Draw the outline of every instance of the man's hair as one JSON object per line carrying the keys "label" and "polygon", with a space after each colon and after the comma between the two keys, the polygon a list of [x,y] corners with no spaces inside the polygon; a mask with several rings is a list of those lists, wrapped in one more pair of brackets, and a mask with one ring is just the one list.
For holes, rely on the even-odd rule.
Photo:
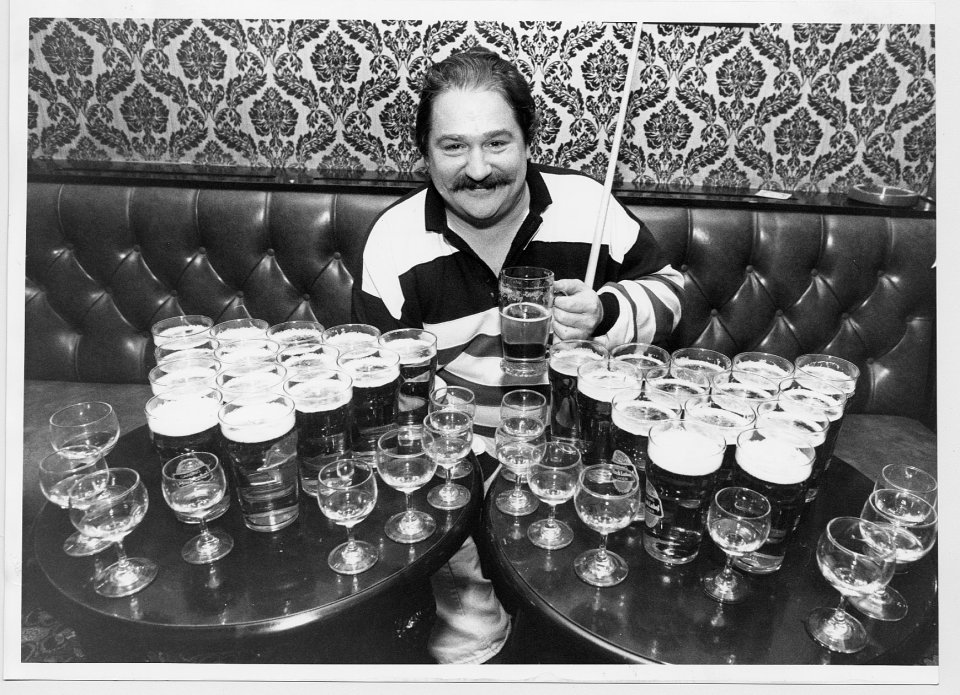
{"label": "man's hair", "polygon": [[510,106],[523,135],[525,145],[531,145],[535,139],[538,123],[538,117],[535,102],[528,82],[515,66],[488,49],[481,47],[474,47],[453,55],[431,66],[427,71],[424,78],[416,120],[416,143],[422,155],[427,155],[433,103],[437,96],[446,91],[459,89],[488,90],[501,94]]}

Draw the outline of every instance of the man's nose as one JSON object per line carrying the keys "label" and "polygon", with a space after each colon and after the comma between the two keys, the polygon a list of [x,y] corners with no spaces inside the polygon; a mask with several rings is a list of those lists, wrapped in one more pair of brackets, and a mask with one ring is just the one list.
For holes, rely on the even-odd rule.
{"label": "man's nose", "polygon": [[492,169],[487,160],[486,154],[481,147],[470,148],[466,165],[465,174],[475,181],[482,181],[491,173]]}

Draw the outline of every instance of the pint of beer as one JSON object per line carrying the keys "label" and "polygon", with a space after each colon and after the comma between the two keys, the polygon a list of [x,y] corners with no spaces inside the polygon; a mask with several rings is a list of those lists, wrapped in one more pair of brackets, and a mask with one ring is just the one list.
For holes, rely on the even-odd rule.
{"label": "pint of beer", "polygon": [[553,287],[554,275],[549,269],[527,266],[502,268],[499,279],[499,305],[503,354],[501,365],[504,372],[511,376],[529,377],[542,375],[546,369],[547,348],[552,328]]}
{"label": "pint of beer", "polygon": [[341,458],[347,458],[351,449],[351,409],[353,389],[353,379],[344,372],[320,367],[312,369],[302,369],[294,373],[284,384],[284,392],[294,400],[297,431],[297,455],[300,473],[300,484],[305,494],[317,497],[319,471],[325,465]]}
{"label": "pint of beer", "polygon": [[608,358],[608,350],[597,342],[586,340],[568,340],[554,343],[550,348],[548,366],[548,378],[551,392],[550,417],[551,439],[572,444],[581,449],[579,416],[577,406],[577,370],[582,363]]}
{"label": "pint of beer", "polygon": [[157,321],[152,325],[151,330],[155,347],[159,347],[168,341],[194,335],[200,335],[208,333],[213,324],[213,320],[209,317],[202,315],[179,315]]}
{"label": "pint of beer", "polygon": [[169,360],[151,369],[148,376],[153,394],[158,395],[168,390],[186,386],[211,388],[216,386],[216,377],[221,367],[219,362],[211,357],[201,357]]}
{"label": "pint of beer", "polygon": [[268,392],[239,397],[221,406],[218,415],[223,441],[223,453],[233,477],[235,489],[245,525],[253,531],[276,531],[293,523],[299,515],[299,493],[297,455],[297,436],[294,401],[287,396]]}
{"label": "pint of beer", "polygon": [[[680,419],[682,412],[673,399],[657,394],[646,394],[638,389],[626,389],[617,393],[613,398],[611,405],[611,432],[612,462],[622,466],[630,466],[636,470],[640,484],[641,496],[645,483],[645,476],[648,460],[648,438],[650,430],[653,426],[666,420]],[[638,514],[639,519],[642,514],[642,509]]]}
{"label": "pint of beer", "polygon": [[[221,397],[217,389],[201,386],[183,386],[167,390],[149,399],[144,409],[153,447],[158,455],[160,465],[182,454],[194,452],[208,452],[216,454],[220,451],[218,412],[221,405]],[[207,519],[216,519],[229,508],[229,496],[225,495],[210,511]],[[185,523],[198,523],[196,518],[175,511],[177,519]]]}
{"label": "pint of beer", "polygon": [[625,361],[638,369],[644,379],[651,377],[664,376],[669,372],[670,354],[664,349],[651,344],[636,342],[632,342],[619,345],[611,349],[610,354],[611,359]]}
{"label": "pint of beer", "polygon": [[354,454],[372,460],[376,458],[376,447],[379,437],[396,426],[400,383],[400,354],[373,344],[369,344],[342,352],[338,360],[338,367],[353,379],[353,429],[351,434]]}
{"label": "pint of beer", "polygon": [[586,362],[578,368],[577,395],[577,407],[579,418],[580,433],[584,448],[583,456],[585,465],[610,462],[611,453],[612,400],[615,394],[624,389],[636,389],[641,387],[642,378],[639,372],[631,365],[625,362],[607,359]]}
{"label": "pint of beer", "polygon": [[432,332],[414,328],[390,330],[379,337],[380,345],[400,355],[400,386],[399,390],[397,424],[402,426],[422,423],[427,414],[430,394],[433,390],[438,363],[437,348],[437,337]]}
{"label": "pint of beer", "polygon": [[721,435],[726,440],[726,450],[721,468],[717,475],[717,489],[728,486],[733,472],[737,439],[741,433],[753,427],[756,419],[756,415],[750,402],[744,399],[717,394],[708,394],[693,397],[687,400],[684,406],[683,419],[697,422]]}
{"label": "pint of beer", "polygon": [[769,574],[781,569],[789,539],[798,524],[804,507],[807,483],[811,472],[814,458],[814,449],[802,436],[788,429],[766,425],[744,432],[738,437],[733,484],[751,489],[764,495],[771,504],[771,529],[765,544],[756,551],[736,558],[735,565],[754,574]]}
{"label": "pint of beer", "polygon": [[717,473],[722,463],[726,442],[719,433],[698,423],[684,420],[670,420],[656,425],[649,431],[648,446],[648,460],[644,498],[644,549],[654,558],[667,564],[682,564],[692,562],[697,556],[702,538],[706,513],[715,487]]}

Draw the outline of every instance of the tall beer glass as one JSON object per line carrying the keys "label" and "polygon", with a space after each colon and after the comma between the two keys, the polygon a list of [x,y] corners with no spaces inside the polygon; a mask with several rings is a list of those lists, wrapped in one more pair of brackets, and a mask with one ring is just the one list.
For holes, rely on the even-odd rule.
{"label": "tall beer glass", "polygon": [[213,357],[216,349],[219,345],[219,341],[212,337],[209,332],[204,332],[167,340],[155,348],[154,353],[155,360],[158,365],[164,364],[170,361],[191,358]]}
{"label": "tall beer glass", "polygon": [[276,531],[293,523],[299,515],[299,495],[297,454],[297,434],[294,402],[288,396],[266,392],[243,396],[221,406],[218,416],[223,437],[223,450],[234,480],[234,485],[245,525],[253,531]]}
{"label": "tall beer glass", "polygon": [[795,368],[793,363],[786,358],[772,353],[757,351],[747,351],[735,355],[732,360],[732,369],[757,374],[779,382],[793,375]]}
{"label": "tall beer glass", "polygon": [[742,399],[744,399],[755,411],[761,403],[775,399],[779,391],[779,383],[764,376],[748,371],[733,369],[716,374],[711,381],[711,393]]}
{"label": "tall beer glass", "polygon": [[847,400],[846,394],[837,386],[830,382],[801,374],[797,374],[781,382],[778,400],[786,409],[799,407],[811,409],[829,420],[830,424],[823,443],[818,447],[807,494],[808,503],[816,498],[823,476],[828,470],[842,421]]}
{"label": "tall beer glass", "polygon": [[202,387],[216,387],[216,376],[221,367],[220,363],[211,356],[193,358],[169,360],[151,369],[148,376],[153,394],[158,395],[168,390],[185,386]]}
{"label": "tall beer glass", "polygon": [[297,457],[299,462],[300,484],[305,494],[316,497],[318,475],[322,467],[339,459],[348,457],[351,450],[351,408],[353,392],[353,379],[345,372],[319,367],[312,369],[302,369],[294,373],[284,384],[284,392],[294,400],[297,431]]}
{"label": "tall beer glass", "polygon": [[670,420],[651,427],[648,440],[648,461],[644,499],[645,526],[644,531],[644,549],[654,558],[669,565],[689,563],[697,557],[702,539],[706,513],[726,447],[725,439],[714,430],[695,422],[684,420]]}
{"label": "tall beer glass", "polygon": [[717,489],[725,487],[730,483],[735,465],[735,455],[738,436],[743,432],[753,427],[756,420],[756,415],[749,401],[719,394],[709,394],[691,397],[685,403],[683,416],[684,420],[695,421],[719,433],[726,440],[726,449],[721,468],[717,475]]}
{"label": "tall beer glass", "polygon": [[325,363],[331,369],[337,368],[337,360],[342,351],[332,345],[326,344],[316,340],[303,340],[283,347],[277,355],[277,362],[291,373],[305,365],[310,365],[318,361]]}
{"label": "tall beer glass", "polygon": [[847,404],[854,398],[860,371],[856,365],[846,359],[826,354],[805,354],[798,357],[794,362],[796,371],[816,378],[825,380],[840,388],[846,396]]}
{"label": "tall beer glass", "polygon": [[631,467],[636,470],[640,485],[639,492],[641,499],[637,514],[638,520],[643,516],[642,497],[645,486],[645,477],[648,461],[648,438],[651,427],[666,420],[680,419],[682,412],[673,399],[661,394],[645,393],[639,389],[625,389],[615,395],[611,403],[612,413],[611,435],[612,449],[611,459],[614,464]]}
{"label": "tall beer glass", "polygon": [[527,266],[502,268],[499,278],[499,306],[501,321],[501,335],[503,350],[502,369],[508,375],[522,377],[541,376],[546,370],[547,349],[552,327],[553,290],[554,274],[549,269]]}
{"label": "tall beer glass", "polygon": [[529,472],[531,467],[543,454],[543,449],[538,446],[546,441],[545,427],[541,419],[530,417],[512,417],[502,420],[496,431],[495,437],[496,455],[504,470],[514,474],[514,487],[510,490],[501,492],[495,500],[497,508],[506,515],[521,516],[532,513],[539,505],[537,498],[528,491],[521,488],[522,484]]}
{"label": "tall beer glass", "polygon": [[223,366],[253,362],[272,362],[276,360],[280,347],[278,343],[264,338],[222,342],[214,351],[213,356],[220,361]]}
{"label": "tall beer glass", "polygon": [[323,342],[335,346],[342,352],[362,346],[372,344],[377,344],[381,335],[381,331],[372,325],[366,324],[340,324],[323,330]]}
{"label": "tall beer glass", "polygon": [[226,364],[216,378],[215,383],[221,394],[223,401],[228,401],[243,395],[264,391],[281,392],[282,385],[287,376],[287,372],[285,368],[274,362],[242,362],[233,364]]}
{"label": "tall beer glass", "polygon": [[240,318],[221,322],[213,326],[210,330],[211,336],[220,342],[240,341],[252,339],[265,339],[269,325],[266,320],[251,318]]}
{"label": "tall beer glass", "polygon": [[551,391],[550,416],[551,440],[573,444],[581,449],[579,416],[577,406],[577,370],[582,363],[608,358],[609,354],[606,348],[594,341],[582,340],[568,340],[554,343],[550,348],[548,366],[548,377]]}
{"label": "tall beer glass", "polygon": [[372,460],[376,458],[376,448],[379,437],[396,425],[400,382],[400,357],[398,353],[372,344],[341,352],[337,366],[353,378],[353,425],[352,438],[354,454]]}
{"label": "tall beer glass", "polygon": [[266,337],[285,347],[299,343],[313,341],[322,342],[324,326],[318,322],[302,320],[293,320],[273,325],[267,329]]}
{"label": "tall beer glass", "polygon": [[611,453],[612,401],[615,394],[622,390],[641,387],[642,377],[635,367],[625,362],[607,359],[587,362],[578,367],[577,397],[580,431],[584,448],[583,456],[585,465],[610,462]]}
{"label": "tall beer glass", "polygon": [[649,377],[645,380],[644,389],[648,394],[657,394],[672,399],[678,408],[682,409],[687,400],[694,396],[709,393],[710,381],[707,374],[690,370],[682,371],[678,374],[670,374],[658,377]]}
{"label": "tall beer glass", "polygon": [[430,394],[433,390],[438,363],[436,335],[422,329],[408,328],[390,331],[381,335],[379,341],[382,346],[399,354],[400,358],[400,384],[398,400],[398,410],[397,425],[421,424],[427,413]]}
{"label": "tall beer glass", "polygon": [[159,347],[168,341],[189,336],[208,333],[213,324],[213,320],[209,317],[202,315],[179,315],[157,321],[152,325],[151,330],[155,347]]}
{"label": "tall beer glass", "polygon": [[609,356],[613,359],[627,362],[637,368],[643,378],[663,376],[668,375],[670,362],[670,354],[664,349],[651,344],[638,342],[631,342],[622,344],[611,349]]}
{"label": "tall beer glass", "polygon": [[765,496],[769,501],[771,509],[771,530],[765,543],[756,551],[736,558],[735,565],[753,574],[768,574],[778,571],[782,566],[790,537],[797,526],[804,508],[806,489],[814,458],[814,449],[800,436],[786,429],[766,426],[743,432],[738,439],[733,484],[753,490]]}
{"label": "tall beer glass", "polygon": [[729,357],[717,351],[705,348],[690,347],[675,350],[671,355],[671,373],[680,370],[698,372],[711,376],[717,373],[731,369],[732,361]]}

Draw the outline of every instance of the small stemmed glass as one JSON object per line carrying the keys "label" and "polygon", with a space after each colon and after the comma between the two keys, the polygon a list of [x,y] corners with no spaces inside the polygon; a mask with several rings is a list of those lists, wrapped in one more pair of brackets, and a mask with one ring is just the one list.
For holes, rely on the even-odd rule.
{"label": "small stemmed glass", "polygon": [[[470,388],[458,386],[444,386],[431,391],[428,414],[440,409],[449,409],[460,410],[468,414],[471,419],[475,418],[476,412],[475,394]],[[451,478],[456,479],[468,476],[472,470],[472,465],[469,459],[463,459],[452,469]],[[479,455],[483,450],[483,440],[475,435],[473,442],[475,452]]]}
{"label": "small stemmed glass", "polygon": [[427,500],[433,507],[443,510],[455,510],[463,507],[469,502],[471,495],[470,490],[461,485],[454,483],[451,475],[454,467],[469,455],[473,439],[473,420],[467,413],[457,410],[445,410],[441,409],[428,414],[423,423],[423,448],[427,456],[436,461],[437,465],[445,471],[445,484],[432,488],[428,493]]}
{"label": "small stemmed glass", "polygon": [[70,458],[83,459],[94,457],[106,457],[116,444],[119,438],[120,428],[116,413],[109,403],[98,401],[91,401],[72,404],[56,411],[49,419],[50,442],[55,450]]}
{"label": "small stemmed glass", "polygon": [[600,547],[580,554],[574,561],[575,572],[583,581],[594,586],[605,587],[616,585],[623,581],[628,573],[627,563],[620,555],[606,549],[607,534],[627,527],[634,517],[639,501],[638,491],[639,481],[636,471],[631,467],[603,464],[595,464],[581,470],[574,498],[575,507],[579,517],[589,527],[601,535]]}
{"label": "small stemmed glass", "polygon": [[190,519],[197,520],[200,525],[200,534],[189,540],[182,548],[181,555],[185,561],[191,564],[207,564],[222,558],[232,550],[234,543],[232,537],[223,530],[209,531],[206,521],[212,510],[223,498],[228,490],[225,472],[216,455],[208,452],[190,452],[172,458],[163,465],[161,470],[162,482],[161,487],[164,498],[172,510]]}
{"label": "small stemmed glass", "polygon": [[334,548],[328,555],[328,566],[337,573],[349,575],[359,574],[371,568],[380,559],[376,547],[366,541],[356,541],[353,528],[374,510],[378,494],[376,478],[369,463],[361,459],[344,458],[327,464],[321,468],[318,474],[318,505],[327,518],[346,528],[348,540]]}
{"label": "small stemmed glass", "polygon": [[[936,541],[938,520],[936,509],[928,502],[915,494],[899,490],[880,488],[871,493],[861,512],[861,518],[884,526],[893,535],[895,546],[896,573],[902,572],[929,553]],[[851,602],[856,608],[869,617],[884,621],[895,621],[903,619],[907,615],[908,605],[901,593],[887,584],[873,593],[853,598]]]}
{"label": "small stemmed glass", "polygon": [[[42,493],[51,502],[63,509],[69,509],[69,493],[75,482],[84,475],[100,470],[107,470],[106,460],[96,455],[85,459],[67,456],[61,452],[55,451],[44,458],[39,465],[39,482]],[[63,550],[68,556],[75,557],[91,556],[102,551],[111,545],[111,541],[89,537],[75,530],[63,543]]]}
{"label": "small stemmed glass", "polygon": [[821,535],[816,548],[816,558],[822,574],[841,594],[840,604],[835,608],[825,607],[814,609],[805,620],[806,629],[815,640],[834,652],[853,653],[863,648],[868,640],[863,624],[844,609],[847,598],[870,595],[885,586],[893,576],[896,560],[896,545],[893,535],[883,526],[855,517],[837,517],[830,521]]}
{"label": "small stemmed glass", "polygon": [[874,486],[874,490],[885,489],[899,490],[917,495],[932,505],[936,507],[938,487],[937,478],[917,467],[901,463],[892,463],[883,467],[881,474]]}
{"label": "small stemmed glass", "polygon": [[722,568],[711,571],[702,578],[702,587],[707,596],[721,603],[740,603],[749,594],[749,587],[744,576],[733,569],[734,560],[757,550],[765,543],[771,529],[771,507],[767,497],[753,490],[742,487],[726,487],[716,492],[708,510],[706,525],[710,536],[725,555],[725,562]]}
{"label": "small stemmed glass", "polygon": [[405,426],[387,431],[379,438],[377,446],[377,467],[383,481],[391,487],[405,494],[405,511],[394,515],[387,520],[384,531],[388,537],[398,543],[412,544],[428,538],[436,530],[436,522],[428,513],[413,509],[411,494],[428,483],[435,473],[438,463],[426,455],[423,448],[423,426]]}
{"label": "small stemmed glass", "polygon": [[94,472],[80,477],[71,488],[69,499],[71,523],[84,535],[108,540],[116,545],[118,560],[97,574],[94,579],[94,589],[98,594],[112,598],[128,596],[146,587],[157,576],[158,566],[156,562],[143,558],[128,558],[123,547],[122,540],[143,520],[148,508],[148,496],[147,491],[137,472],[127,468],[114,468]]}
{"label": "small stemmed glass", "polygon": [[549,513],[546,519],[539,520],[528,527],[527,537],[535,546],[549,550],[564,548],[572,542],[574,534],[569,525],[555,518],[557,506],[572,498],[576,490],[581,464],[580,450],[571,444],[556,442],[548,442],[539,445],[535,461],[531,466],[529,476],[529,487],[538,499],[549,505]]}
{"label": "small stemmed glass", "polygon": [[505,514],[516,516],[523,516],[534,512],[539,504],[537,498],[527,490],[522,489],[522,482],[542,450],[537,447],[546,441],[544,422],[536,417],[509,417],[502,420],[495,434],[496,455],[505,470],[514,474],[514,487],[499,494],[495,500],[496,507]]}
{"label": "small stemmed glass", "polygon": [[500,415],[501,420],[510,417],[534,417],[546,424],[548,416],[548,401],[544,395],[532,389],[514,389],[504,394],[501,400]]}

